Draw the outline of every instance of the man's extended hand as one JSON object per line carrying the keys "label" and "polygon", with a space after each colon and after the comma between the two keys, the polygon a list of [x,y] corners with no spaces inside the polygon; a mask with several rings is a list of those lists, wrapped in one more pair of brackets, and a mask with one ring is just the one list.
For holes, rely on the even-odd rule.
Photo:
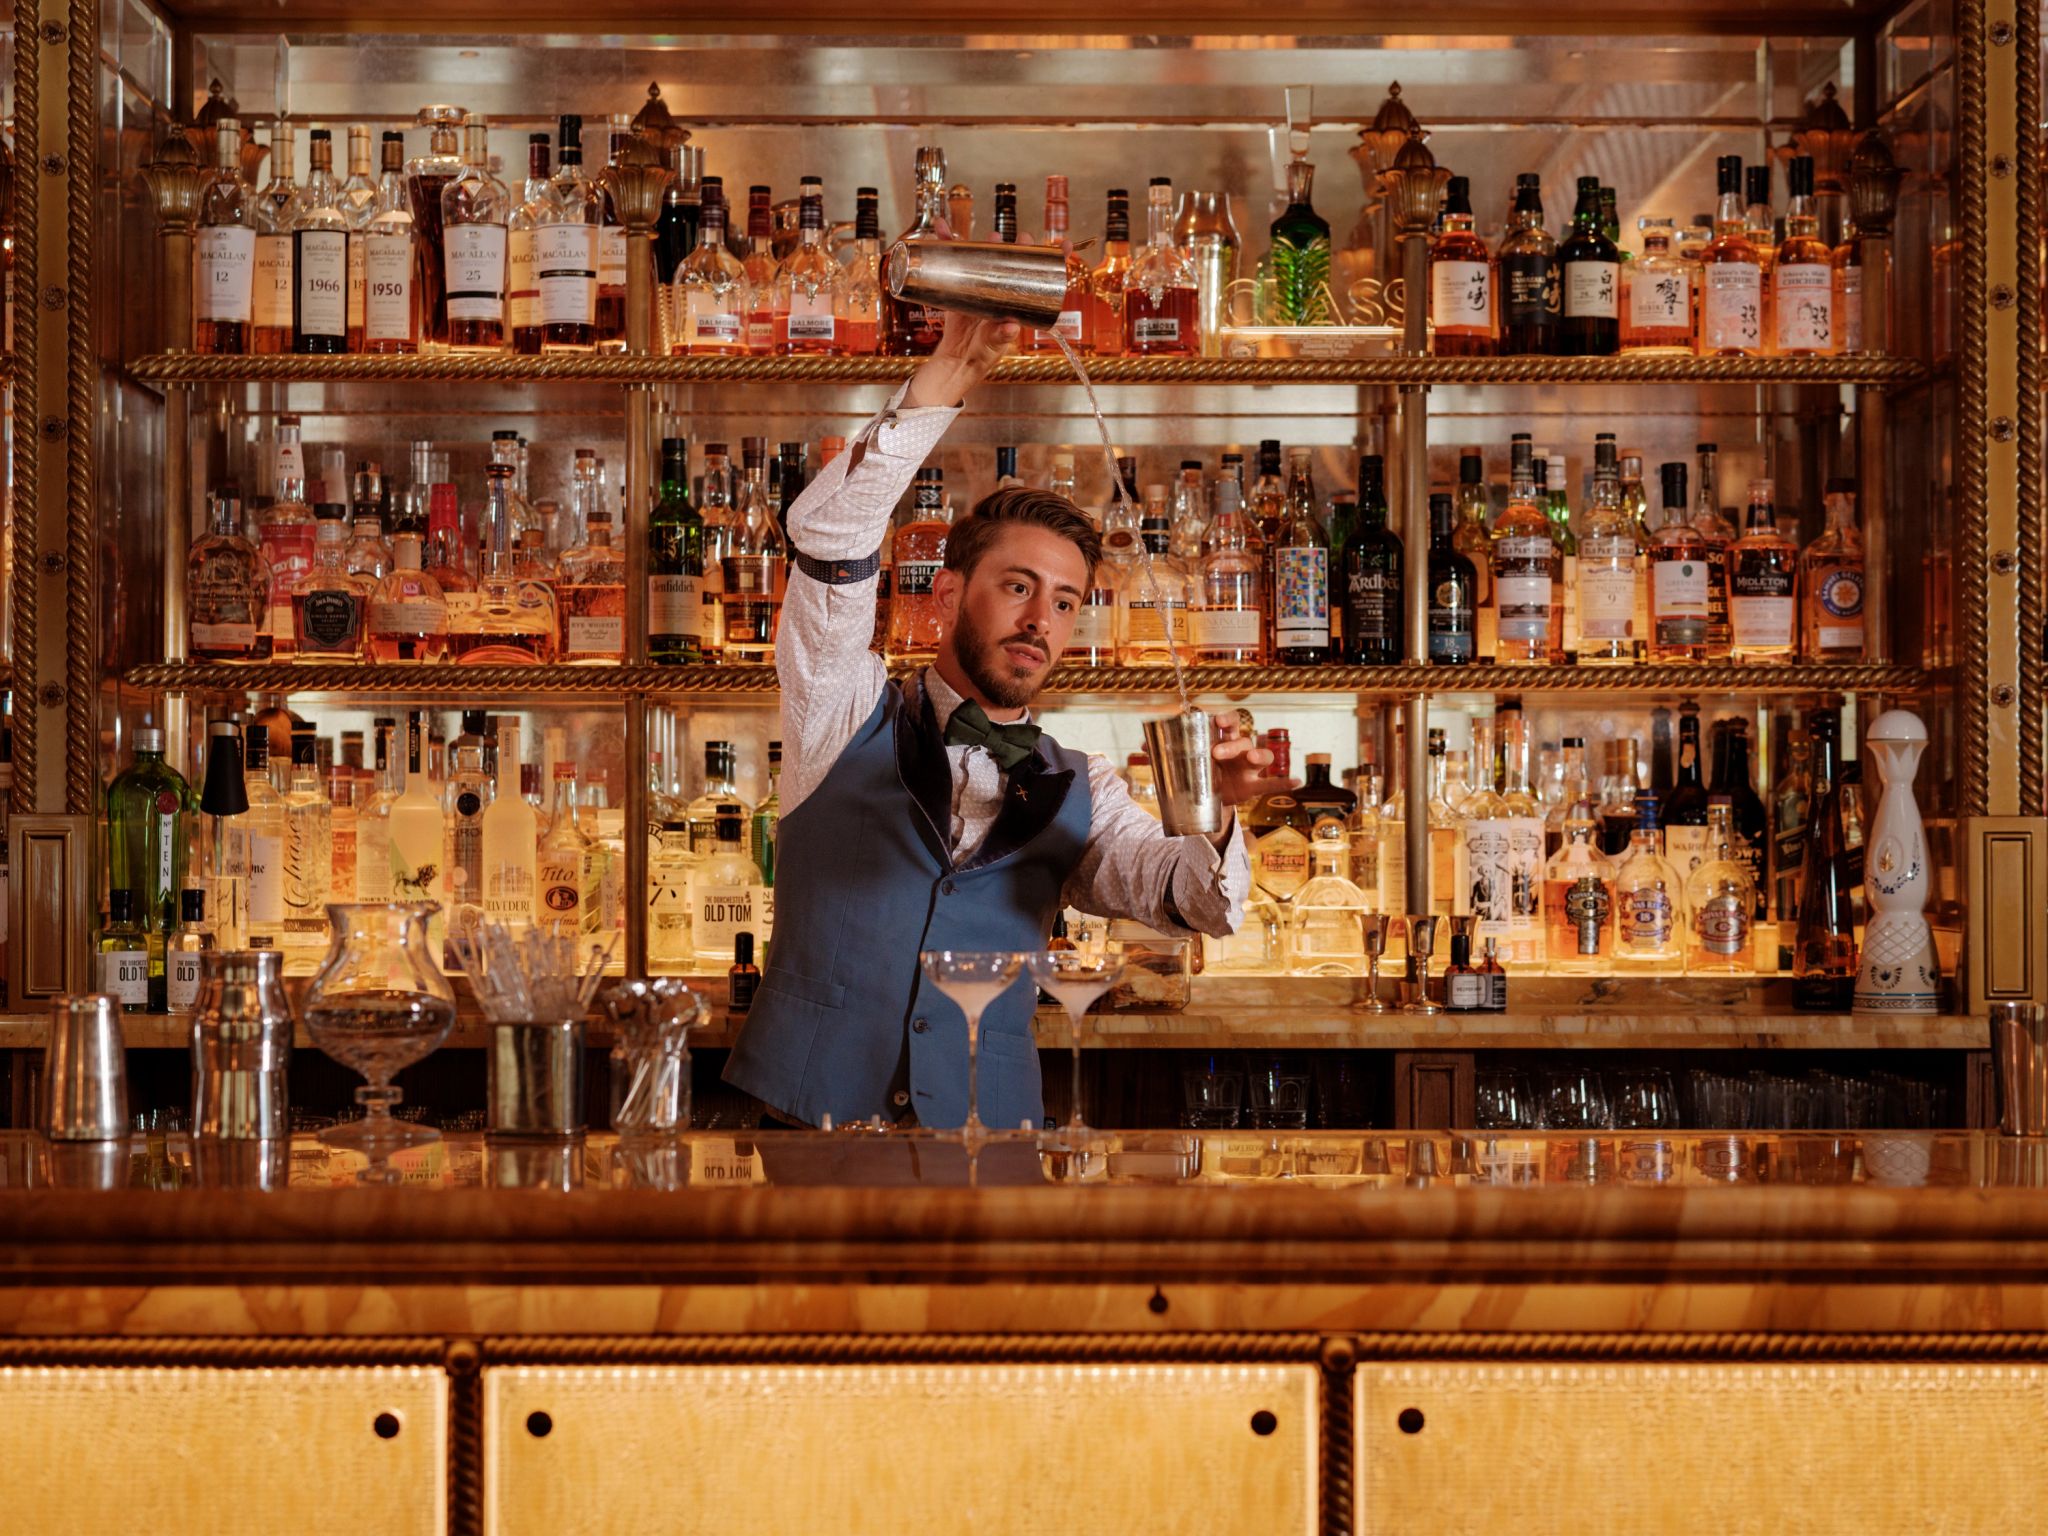
{"label": "man's extended hand", "polygon": [[[1016,321],[993,321],[948,310],[942,338],[932,354],[916,370],[901,403],[904,408],[958,405],[975,385],[980,383],[994,364],[1013,350],[1021,335],[1021,326]],[[936,223],[941,238],[954,238],[943,220]]]}
{"label": "man's extended hand", "polygon": [[[1235,712],[1214,716],[1217,740],[1212,750],[1217,793],[1225,804],[1238,807],[1271,793],[1283,792],[1298,787],[1300,780],[1267,775],[1275,760],[1273,752],[1258,745],[1254,739],[1239,734],[1239,721]],[[1231,829],[1228,824],[1210,839],[1220,849],[1227,842]]]}

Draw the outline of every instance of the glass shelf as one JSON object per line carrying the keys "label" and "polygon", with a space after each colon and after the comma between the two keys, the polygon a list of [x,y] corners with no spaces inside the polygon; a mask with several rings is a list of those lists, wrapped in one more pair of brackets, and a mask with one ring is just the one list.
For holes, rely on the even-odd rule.
{"label": "glass shelf", "polygon": [[[1926,367],[1915,360],[1883,357],[1777,358],[1708,358],[1628,355],[1604,358],[1519,357],[1473,358],[1391,356],[1356,359],[1090,358],[1089,377],[1098,384],[1449,385],[1530,384],[1721,384],[1910,385],[1925,378]],[[630,357],[622,354],[537,356],[445,353],[408,356],[226,356],[175,353],[144,356],[131,373],[144,382],[438,382],[791,383],[852,384],[897,382],[910,376],[919,358]],[[999,384],[1074,384],[1072,369],[1059,356],[1017,356],[999,361],[990,378]]]}

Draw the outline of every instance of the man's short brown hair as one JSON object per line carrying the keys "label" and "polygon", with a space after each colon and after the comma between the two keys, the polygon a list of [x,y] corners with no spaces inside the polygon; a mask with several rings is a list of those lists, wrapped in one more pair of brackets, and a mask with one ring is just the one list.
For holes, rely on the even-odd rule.
{"label": "man's short brown hair", "polygon": [[1102,538],[1092,521],[1066,498],[1053,492],[1020,485],[997,489],[974,506],[969,515],[952,523],[945,542],[944,568],[969,575],[1006,525],[1028,525],[1046,529],[1076,545],[1092,574],[1102,555]]}

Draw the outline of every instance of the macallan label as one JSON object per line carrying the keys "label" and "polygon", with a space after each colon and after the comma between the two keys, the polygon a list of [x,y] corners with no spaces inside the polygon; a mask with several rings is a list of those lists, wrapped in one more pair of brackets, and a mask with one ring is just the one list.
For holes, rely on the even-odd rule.
{"label": "macallan label", "polygon": [[199,319],[213,322],[246,324],[251,321],[256,237],[252,230],[236,226],[201,228],[196,236],[197,307]]}
{"label": "macallan label", "polygon": [[307,336],[344,337],[347,321],[347,237],[346,232],[307,230],[300,232],[297,267],[297,332]]}
{"label": "macallan label", "polygon": [[414,340],[412,286],[414,267],[412,241],[392,237],[370,239],[361,243],[367,246],[364,261],[364,289],[363,326],[368,341],[407,341]]}
{"label": "macallan label", "polygon": [[256,273],[253,301],[255,325],[263,328],[288,330],[292,323],[292,236],[287,233],[256,236]]}
{"label": "macallan label", "polygon": [[505,284],[506,231],[501,224],[455,225],[444,230],[447,314],[450,320],[490,322],[502,320]]}
{"label": "macallan label", "polygon": [[529,228],[509,231],[507,247],[507,276],[508,324],[515,330],[529,329],[539,324],[534,231]]}
{"label": "macallan label", "polygon": [[535,232],[535,256],[540,318],[543,324],[589,325],[594,323],[597,282],[597,227],[580,223],[542,224]]}

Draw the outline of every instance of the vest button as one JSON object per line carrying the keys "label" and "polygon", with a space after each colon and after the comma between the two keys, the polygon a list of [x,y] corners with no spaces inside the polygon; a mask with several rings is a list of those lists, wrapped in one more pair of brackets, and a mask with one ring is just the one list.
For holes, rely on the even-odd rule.
{"label": "vest button", "polygon": [[913,1020],[912,1026],[913,1032],[922,1034],[928,1031],[929,1027],[928,1021],[923,1017],[919,1017]]}
{"label": "vest button", "polygon": [[956,892],[956,883],[952,879],[948,879],[942,882],[941,889],[943,894],[950,896]]}

